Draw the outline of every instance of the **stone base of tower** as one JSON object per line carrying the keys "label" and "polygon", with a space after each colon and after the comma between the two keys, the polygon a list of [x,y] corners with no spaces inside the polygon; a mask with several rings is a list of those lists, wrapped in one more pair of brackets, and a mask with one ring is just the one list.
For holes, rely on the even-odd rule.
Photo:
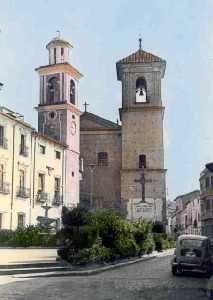
{"label": "stone base of tower", "polygon": [[141,170],[130,170],[122,169],[121,174],[121,198],[126,207],[126,216],[128,220],[132,221],[136,221],[140,219],[144,219],[152,221],[160,221],[166,224],[166,206],[165,204],[166,200],[165,193],[166,195],[165,176],[166,170],[162,169],[163,170],[146,169],[145,174],[146,181],[145,188],[145,199],[146,203],[142,203],[142,191],[141,184],[134,181],[139,179],[141,174]]}

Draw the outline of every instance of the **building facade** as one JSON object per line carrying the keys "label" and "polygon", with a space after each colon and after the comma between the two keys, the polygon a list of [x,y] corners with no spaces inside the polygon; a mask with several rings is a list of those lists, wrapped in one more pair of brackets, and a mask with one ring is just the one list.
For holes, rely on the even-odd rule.
{"label": "building facade", "polygon": [[201,172],[200,176],[200,180],[201,200],[201,214],[202,234],[206,235],[213,239],[213,163],[209,163],[208,165],[207,163],[205,169]]}
{"label": "building facade", "polygon": [[[93,199],[97,199],[100,207],[108,207],[117,208],[126,215],[128,219],[133,220],[144,218],[166,222],[166,171],[164,167],[163,124],[164,110],[161,97],[161,80],[164,76],[166,63],[163,59],[144,51],[140,47],[139,50],[127,57],[118,61],[116,65],[117,71],[117,77],[122,85],[122,105],[119,110],[121,125],[117,124],[85,111],[81,116],[81,136],[80,143],[81,155],[84,160],[84,176],[81,182],[81,202],[87,200],[93,207]],[[142,172],[145,179],[145,183],[142,188],[141,180]],[[142,193],[145,192],[145,202],[142,204]]]}
{"label": "building facade", "polygon": [[64,195],[64,189],[63,185],[65,177],[64,170],[64,166],[65,146],[47,137],[38,134],[32,126],[24,121],[20,116],[10,111],[5,108],[1,107],[0,112],[0,229],[14,229],[28,225],[34,225],[38,223],[37,217],[46,215],[42,206],[46,203],[51,206],[49,213],[49,217],[54,219],[59,227]]}
{"label": "building facade", "polygon": [[200,192],[199,190],[195,190],[195,191],[185,194],[179,196],[174,200],[176,204],[176,215],[175,213],[176,221],[176,230],[177,234],[201,234],[201,207]]}

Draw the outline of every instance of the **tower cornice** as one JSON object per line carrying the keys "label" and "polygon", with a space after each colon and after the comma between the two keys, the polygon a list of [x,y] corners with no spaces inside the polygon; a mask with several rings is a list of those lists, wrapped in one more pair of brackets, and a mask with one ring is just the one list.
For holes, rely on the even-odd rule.
{"label": "tower cornice", "polygon": [[47,75],[55,73],[65,72],[72,76],[73,77],[78,80],[84,76],[78,71],[78,70],[68,63],[59,63],[57,64],[41,66],[35,69],[39,74],[40,75]]}
{"label": "tower cornice", "polygon": [[65,103],[52,104],[48,105],[46,104],[42,105],[38,105],[38,106],[34,108],[38,111],[42,111],[59,110],[65,110],[65,109],[70,111],[74,113],[79,116],[80,116],[81,112],[76,106],[71,104],[72,103],[63,102]]}

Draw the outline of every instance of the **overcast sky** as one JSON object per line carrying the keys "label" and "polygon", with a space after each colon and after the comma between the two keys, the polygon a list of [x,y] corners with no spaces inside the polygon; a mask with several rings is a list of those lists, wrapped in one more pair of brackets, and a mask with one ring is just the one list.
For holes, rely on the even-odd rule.
{"label": "overcast sky", "polygon": [[56,31],[60,30],[63,37],[71,43],[74,47],[71,58],[71,62],[84,76],[80,84],[80,103],[83,110],[82,104],[85,100],[90,104],[89,111],[115,121],[118,117],[118,109],[121,104],[121,86],[116,77],[115,65],[116,61],[138,50],[138,36],[140,32],[143,40],[143,49],[159,56],[167,61],[167,68],[163,82],[162,99],[165,106],[165,162],[168,169],[167,176],[168,195],[170,199],[199,187],[199,173],[207,162],[213,161],[213,0],[137,0],[79,1],[67,0],[0,0],[0,81],[4,83],[4,88],[0,93],[0,103],[25,115],[25,120],[37,127],[37,114],[33,109],[38,103],[39,81],[34,68],[48,63],[47,52],[45,46],[49,40],[56,36]]}

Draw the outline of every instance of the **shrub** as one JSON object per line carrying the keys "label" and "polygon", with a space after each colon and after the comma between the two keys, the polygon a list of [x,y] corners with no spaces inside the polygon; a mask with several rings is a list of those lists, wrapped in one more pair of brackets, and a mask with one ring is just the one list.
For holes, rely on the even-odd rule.
{"label": "shrub", "polygon": [[140,221],[134,224],[134,236],[137,244],[139,248],[139,254],[150,253],[153,251],[154,247],[154,242],[152,232],[152,226],[150,222],[142,221]]}
{"label": "shrub", "polygon": [[91,247],[89,248],[80,249],[77,253],[73,253],[69,252],[68,257],[68,261],[74,264],[82,264],[98,262],[109,261],[110,259],[110,249],[107,248],[101,245],[101,243],[100,239],[97,239],[96,243]]}
{"label": "shrub", "polygon": [[139,248],[135,241],[133,237],[131,238],[119,238],[115,240],[114,247],[115,254],[117,254],[122,258],[128,257],[132,257],[137,255],[139,251]]}
{"label": "shrub", "polygon": [[153,224],[152,231],[154,233],[165,233],[165,229],[163,223],[159,221],[157,221]]}
{"label": "shrub", "polygon": [[11,230],[6,230],[6,229],[4,230],[0,230],[0,245],[2,245],[9,246],[13,238],[14,234],[15,233]]}

